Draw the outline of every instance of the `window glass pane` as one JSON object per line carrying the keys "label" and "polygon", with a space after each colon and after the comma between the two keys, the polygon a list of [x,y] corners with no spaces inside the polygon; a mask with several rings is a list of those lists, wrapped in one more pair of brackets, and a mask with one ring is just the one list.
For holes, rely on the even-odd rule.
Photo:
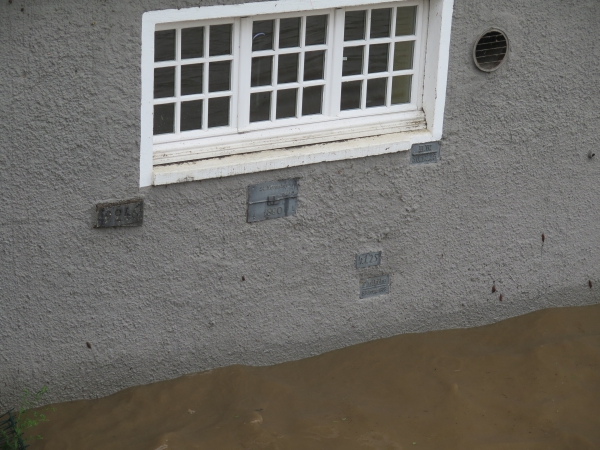
{"label": "window glass pane", "polygon": [[362,45],[357,47],[345,47],[343,55],[343,70],[342,75],[345,76],[362,74],[363,62],[363,58],[364,48]]}
{"label": "window glass pane", "polygon": [[399,42],[395,43],[394,55],[393,70],[407,70],[412,69],[413,63],[413,57],[414,41],[407,41],[403,42]]}
{"label": "window glass pane", "polygon": [[257,86],[270,85],[272,82],[272,64],[273,56],[262,57],[252,58],[251,79],[251,87]]}
{"label": "window glass pane", "polygon": [[175,60],[175,30],[164,30],[155,32],[155,41],[154,58],[155,62],[164,61],[168,61]]}
{"label": "window glass pane", "polygon": [[386,92],[387,78],[380,78],[376,79],[371,79],[367,81],[367,91],[366,106],[371,107],[384,106],[385,104]]}
{"label": "window glass pane", "polygon": [[289,18],[285,19],[280,19],[279,48],[299,47],[300,43],[300,18]]}
{"label": "window glass pane", "polygon": [[406,76],[398,76],[392,78],[392,87],[391,104],[397,104],[410,103],[411,99],[411,94],[412,78],[411,74]]}
{"label": "window glass pane", "polygon": [[203,92],[203,64],[194,64],[190,65],[181,65],[181,95],[199,94]]}
{"label": "window glass pane", "polygon": [[303,94],[302,115],[305,116],[310,115],[321,114],[322,108],[322,96],[323,86],[304,87]]}
{"label": "window glass pane", "polygon": [[278,65],[278,84],[289,83],[298,81],[298,66],[299,54],[284,54],[279,56]]}
{"label": "window glass pane", "polygon": [[365,31],[366,11],[346,11],[345,16],[344,41],[361,40],[365,38]]}
{"label": "window glass pane", "polygon": [[196,27],[194,28],[184,28],[181,32],[181,55],[182,59],[195,58],[203,57],[204,43],[204,27]]}
{"label": "window glass pane", "polygon": [[277,92],[277,99],[276,118],[279,119],[292,117],[296,117],[297,93],[297,89],[289,89],[285,90],[281,90]]}
{"label": "window glass pane", "polygon": [[305,52],[304,73],[304,80],[306,81],[324,79],[324,67],[325,51],[316,51],[312,52]]}
{"label": "window glass pane", "polygon": [[385,9],[376,9],[372,10],[371,15],[371,21],[370,38],[382,38],[390,36],[391,14],[391,8]]}
{"label": "window glass pane", "polygon": [[397,10],[396,29],[395,35],[398,36],[410,35],[414,35],[415,31],[415,27],[417,7],[413,6],[414,7],[399,7]]}
{"label": "window glass pane", "polygon": [[388,63],[388,54],[389,44],[377,44],[375,45],[371,45],[369,49],[369,63],[368,72],[371,73],[382,72],[387,71]]}
{"label": "window glass pane", "polygon": [[164,68],[158,68],[154,70],[154,98],[174,97],[175,93],[175,67],[166,67]]}
{"label": "window glass pane", "polygon": [[202,127],[202,120],[203,100],[197,100],[195,101],[181,102],[181,108],[180,131],[185,131],[201,129]]}
{"label": "window glass pane", "polygon": [[273,36],[274,20],[265,20],[263,21],[257,21],[253,22],[253,30],[252,47],[252,51],[269,50],[273,48]]}
{"label": "window glass pane", "polygon": [[231,54],[232,26],[230,23],[225,25],[218,25],[210,26],[209,56],[227,55]]}
{"label": "window glass pane", "polygon": [[229,117],[230,101],[230,97],[219,97],[215,98],[210,98],[208,101],[208,127],[210,128],[224,126],[229,126]]}
{"label": "window glass pane", "polygon": [[221,61],[219,62],[211,62],[209,65],[209,92],[225,91],[230,90],[231,61]]}
{"label": "window glass pane", "polygon": [[258,93],[252,93],[250,97],[250,122],[268,121],[270,117],[271,92],[260,92]]}
{"label": "window glass pane", "polygon": [[358,109],[360,108],[362,85],[362,81],[358,81],[346,82],[342,83],[341,100],[341,110]]}
{"label": "window glass pane", "polygon": [[175,106],[174,102],[169,104],[156,105],[154,106],[153,123],[153,135],[165,134],[174,132],[174,110]]}
{"label": "window glass pane", "polygon": [[306,34],[305,45],[318,45],[326,43],[327,15],[321,15],[317,16],[308,16],[306,19]]}

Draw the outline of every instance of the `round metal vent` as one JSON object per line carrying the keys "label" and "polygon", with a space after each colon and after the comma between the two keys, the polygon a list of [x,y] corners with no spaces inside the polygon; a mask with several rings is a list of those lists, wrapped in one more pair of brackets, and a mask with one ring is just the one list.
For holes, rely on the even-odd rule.
{"label": "round metal vent", "polygon": [[508,40],[504,32],[498,29],[491,29],[480,36],[476,43],[473,51],[473,55],[476,66],[481,70],[487,72],[491,72],[499,68],[501,64],[505,61],[508,51]]}

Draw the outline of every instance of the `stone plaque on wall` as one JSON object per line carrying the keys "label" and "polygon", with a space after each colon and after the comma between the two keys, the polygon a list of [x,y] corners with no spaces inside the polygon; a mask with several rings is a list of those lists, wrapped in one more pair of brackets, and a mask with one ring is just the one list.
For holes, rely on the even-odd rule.
{"label": "stone plaque on wall", "polygon": [[248,197],[247,222],[249,223],[295,215],[297,210],[298,184],[298,177],[293,179],[281,180],[248,186]]}
{"label": "stone plaque on wall", "polygon": [[410,164],[413,165],[420,164],[437,163],[440,159],[440,153],[441,147],[440,142],[431,142],[419,144],[415,144],[411,147],[410,156]]}
{"label": "stone plaque on wall", "polygon": [[381,275],[364,280],[360,286],[360,299],[368,298],[386,294],[389,294],[390,280],[390,275]]}
{"label": "stone plaque on wall", "polygon": [[135,199],[121,202],[102,203],[96,205],[96,222],[94,228],[128,227],[141,226],[143,223],[143,199]]}

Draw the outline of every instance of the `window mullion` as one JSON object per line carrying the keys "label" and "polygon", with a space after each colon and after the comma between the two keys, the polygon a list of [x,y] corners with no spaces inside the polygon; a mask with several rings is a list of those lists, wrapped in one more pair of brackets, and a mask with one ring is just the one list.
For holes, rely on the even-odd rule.
{"label": "window mullion", "polygon": [[278,90],[278,82],[279,84],[278,76],[279,54],[279,45],[280,23],[280,19],[274,19],[273,42],[273,49],[275,53],[273,56],[272,65],[272,76],[271,80],[272,90],[270,108],[270,114],[269,116],[271,121],[276,121],[276,111]]}
{"label": "window mullion", "polygon": [[243,129],[249,125],[250,105],[251,66],[252,54],[252,17],[245,17],[240,20],[238,45],[239,49],[238,60],[239,58],[239,73],[237,103],[237,112],[238,130]]}
{"label": "window mullion", "polygon": [[240,74],[238,69],[240,66],[240,19],[236,18],[233,23],[232,32],[232,55],[230,79],[231,98],[230,109],[231,107],[230,115],[231,121],[230,126],[237,129],[239,121],[239,115],[238,111],[239,107],[240,92],[239,85],[239,78]]}
{"label": "window mullion", "polygon": [[339,8],[333,12],[333,36],[331,44],[331,74],[329,82],[330,99],[329,106],[329,115],[337,117],[340,113],[341,91],[344,44],[344,25],[345,9]]}
{"label": "window mullion", "polygon": [[203,84],[202,91],[204,95],[204,99],[202,105],[202,130],[207,130],[208,126],[208,93],[209,83],[208,85],[209,75],[208,69],[209,63],[208,64],[209,56],[209,43],[208,26],[204,26],[203,31],[203,54],[204,58],[203,69],[203,78],[202,80]]}
{"label": "window mullion", "polygon": [[365,110],[366,108],[366,96],[368,81],[368,67],[369,49],[369,45],[365,45],[364,53],[363,68],[363,73],[361,93],[361,104],[360,109]]}
{"label": "window mullion", "polygon": [[175,49],[175,59],[176,63],[175,68],[175,92],[174,92],[176,101],[175,101],[174,124],[175,125],[174,130],[175,134],[179,134],[181,126],[181,28],[176,28]]}
{"label": "window mullion", "polygon": [[389,55],[388,64],[388,76],[386,90],[386,97],[385,104],[387,107],[391,107],[392,89],[392,81],[394,73],[395,44],[395,33],[397,14],[397,7],[393,7],[392,10],[390,29],[390,33],[391,39],[388,55]]}
{"label": "window mullion", "polygon": [[297,105],[296,117],[302,117],[303,96],[304,73],[305,51],[305,45],[306,23],[306,16],[301,16],[300,37],[300,46],[298,70],[298,78],[299,86],[297,96]]}

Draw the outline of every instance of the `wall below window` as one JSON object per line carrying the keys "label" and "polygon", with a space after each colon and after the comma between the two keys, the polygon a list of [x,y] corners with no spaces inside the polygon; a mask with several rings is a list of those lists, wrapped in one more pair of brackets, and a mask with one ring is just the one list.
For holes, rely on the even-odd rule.
{"label": "wall below window", "polygon": [[[144,11],[197,5],[189,0],[87,1],[39,2],[18,0],[0,5],[0,411],[15,405],[22,389],[49,385],[48,401],[98,397],[131,386],[231,364],[265,365],[310,356],[340,347],[396,334],[485,324],[541,308],[595,303],[600,300],[600,159],[586,156],[597,144],[600,115],[599,47],[590,31],[597,27],[600,8],[598,0],[563,1],[455,0],[442,156],[440,164],[409,166],[407,152],[203,181],[139,189],[141,20]],[[246,221],[246,187],[251,184],[300,176],[298,215],[249,225]],[[140,196],[145,200],[144,226],[138,228],[92,229],[95,203]],[[479,35],[494,25],[507,32],[512,48],[508,62],[494,74],[481,73],[472,65],[472,46]],[[391,275],[390,295],[359,301],[359,272],[354,267],[355,253],[382,251],[381,273]]]}

